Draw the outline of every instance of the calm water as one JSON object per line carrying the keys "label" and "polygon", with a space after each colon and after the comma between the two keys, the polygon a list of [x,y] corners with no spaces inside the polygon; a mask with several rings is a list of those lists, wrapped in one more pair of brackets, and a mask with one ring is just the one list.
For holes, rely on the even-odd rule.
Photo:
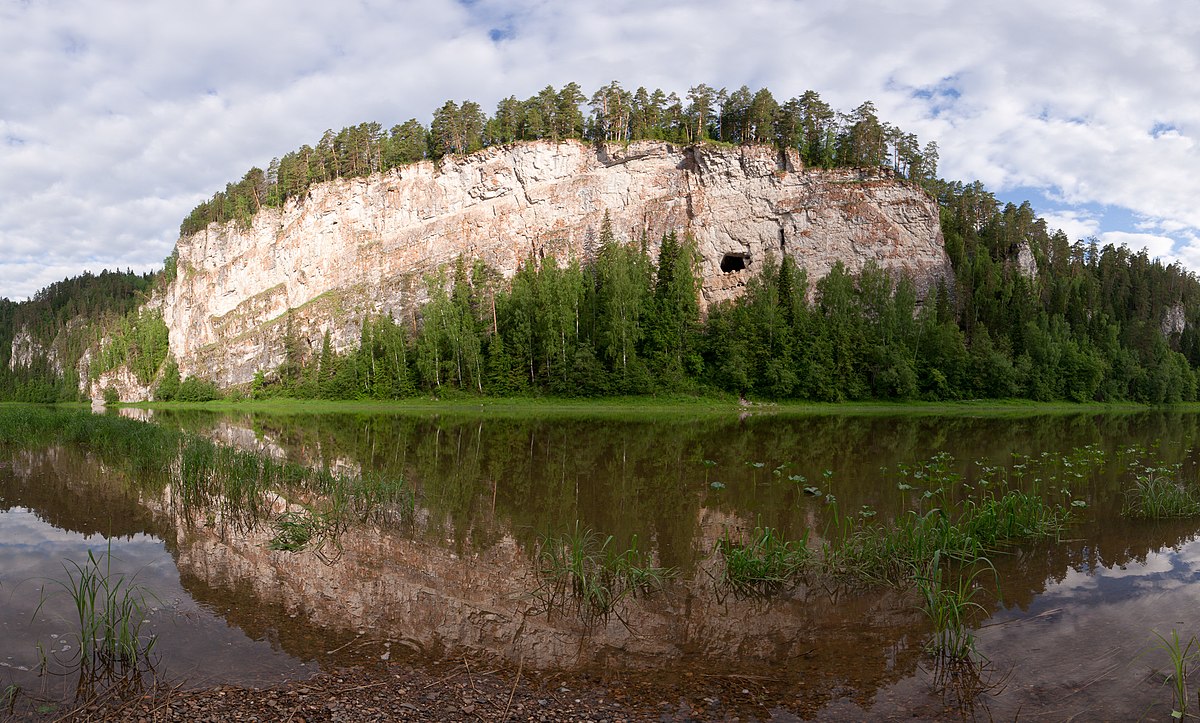
{"label": "calm water", "polygon": [[[225,525],[204,510],[185,513],[102,460],[70,446],[0,451],[0,689],[13,683],[42,701],[70,695],[69,679],[37,674],[40,650],[69,659],[71,602],[51,593],[66,561],[110,548],[120,567],[155,594],[149,625],[157,636],[155,674],[192,685],[228,682],[262,685],[349,660],[417,661],[468,656],[546,670],[623,671],[675,680],[707,676],[752,681],[766,712],[780,719],[959,716],[922,652],[930,629],[912,594],[888,589],[850,591],[814,583],[772,600],[741,600],[715,591],[715,542],[727,531],[767,526],[817,542],[837,514],[895,516],[912,502],[897,487],[899,471],[946,452],[965,486],[999,474],[1084,506],[1062,542],[1028,545],[993,556],[1002,592],[977,623],[978,649],[990,662],[972,714],[999,719],[1169,719],[1171,699],[1154,633],[1200,634],[1200,521],[1140,522],[1120,516],[1134,464],[1179,465],[1182,478],[1195,482],[1200,414],[1149,412],[1097,416],[973,417],[710,417],[636,421],[560,418],[158,414],[154,421],[202,433],[218,442],[345,473],[402,477],[415,489],[416,515],[353,526],[319,549],[293,553],[270,550],[271,520],[249,529]],[[663,593],[626,601],[618,618],[590,627],[574,615],[538,610],[534,556],[540,540],[579,527],[651,553],[679,573]]]}

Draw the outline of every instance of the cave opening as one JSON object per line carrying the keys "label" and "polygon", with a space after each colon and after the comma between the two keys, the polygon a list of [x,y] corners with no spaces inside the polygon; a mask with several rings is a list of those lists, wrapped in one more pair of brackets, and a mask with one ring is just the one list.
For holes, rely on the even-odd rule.
{"label": "cave opening", "polygon": [[746,255],[742,254],[732,254],[728,253],[723,256],[720,266],[723,273],[730,273],[746,269],[748,259]]}

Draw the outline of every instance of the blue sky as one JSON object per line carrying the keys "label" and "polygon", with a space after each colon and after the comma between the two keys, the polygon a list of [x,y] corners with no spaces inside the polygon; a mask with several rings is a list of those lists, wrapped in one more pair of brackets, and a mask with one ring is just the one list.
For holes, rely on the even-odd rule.
{"label": "blue sky", "polygon": [[848,111],[870,98],[883,118],[940,145],[940,175],[962,181],[980,180],[1004,200],[1026,200],[1069,236],[1150,248],[1152,255],[1200,268],[1200,8],[1176,0],[961,3],[944,0],[833,2],[803,0],[545,2],[541,0],[424,0],[420,2],[281,0],[195,0],[185,4],[114,0],[0,0],[0,270],[0,296],[19,299],[60,278],[105,268],[155,269],[172,250],[181,218],[197,203],[256,165],[318,139],[324,130],[372,120],[388,126],[415,117],[425,122],[446,99],[474,99],[490,112],[507,95],[529,97],[548,84],[579,83],[587,94],[612,80],[682,93],[693,85],[769,87],[780,101],[813,88],[836,108]]}

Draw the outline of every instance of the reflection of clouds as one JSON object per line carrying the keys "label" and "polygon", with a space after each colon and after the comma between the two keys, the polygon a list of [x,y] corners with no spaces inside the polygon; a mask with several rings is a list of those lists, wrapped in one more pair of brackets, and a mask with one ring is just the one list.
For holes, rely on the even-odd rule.
{"label": "reflection of clouds", "polygon": [[1020,708],[1042,710],[1051,719],[1094,715],[1106,719],[1135,719],[1158,711],[1156,707],[1170,702],[1170,695],[1159,685],[1161,678],[1152,676],[1152,670],[1165,667],[1167,654],[1156,648],[1155,631],[1166,634],[1174,628],[1185,638],[1200,632],[1200,542],[1191,542],[1179,548],[1150,553],[1143,562],[1117,567],[1099,567],[1089,573],[1072,569],[1058,582],[1051,582],[1025,611],[1010,608],[996,612],[978,632],[979,650],[1002,671],[1012,671],[1008,686],[996,699],[991,712],[999,719],[1011,718]]}
{"label": "reflection of clouds", "polygon": [[[100,535],[83,535],[54,528],[29,509],[15,508],[0,513],[0,669],[5,677],[31,689],[39,686],[35,673],[39,660],[38,644],[42,645],[53,665],[70,665],[74,660],[78,619],[73,600],[62,585],[75,570],[70,561],[84,565],[90,549],[104,569],[110,540]],[[251,640],[238,628],[229,626],[222,616],[198,605],[181,585],[175,563],[162,541],[141,533],[129,537],[111,539],[112,573],[124,575],[148,592],[150,631],[159,636],[155,649],[163,661],[157,670],[164,675],[186,676],[192,683],[270,681],[283,674],[295,676],[305,669],[302,663],[272,647],[269,642]],[[207,680],[196,675],[201,669]]]}

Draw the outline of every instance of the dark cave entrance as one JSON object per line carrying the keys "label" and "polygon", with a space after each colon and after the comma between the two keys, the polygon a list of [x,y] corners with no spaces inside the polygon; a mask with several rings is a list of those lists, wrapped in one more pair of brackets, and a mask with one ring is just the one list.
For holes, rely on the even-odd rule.
{"label": "dark cave entrance", "polygon": [[734,254],[728,253],[723,256],[720,266],[723,273],[729,273],[746,269],[748,258],[745,254]]}

